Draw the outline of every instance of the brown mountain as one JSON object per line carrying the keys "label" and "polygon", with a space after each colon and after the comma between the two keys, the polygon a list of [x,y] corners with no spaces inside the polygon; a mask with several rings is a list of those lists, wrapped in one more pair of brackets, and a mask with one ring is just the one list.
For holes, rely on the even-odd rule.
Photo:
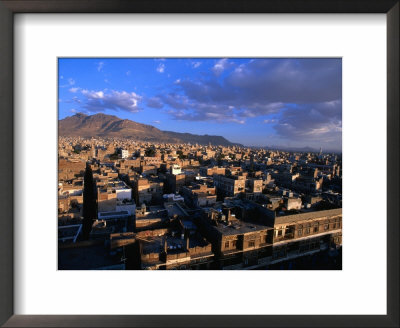
{"label": "brown mountain", "polygon": [[236,145],[221,136],[198,135],[187,133],[182,133],[160,130],[152,126],[139,123],[126,119],[121,119],[115,116],[103,114],[87,115],[80,113],[65,118],[59,121],[59,136],[92,137],[108,137],[131,138],[139,141],[143,141],[167,143],[188,143],[209,144],[227,146]]}

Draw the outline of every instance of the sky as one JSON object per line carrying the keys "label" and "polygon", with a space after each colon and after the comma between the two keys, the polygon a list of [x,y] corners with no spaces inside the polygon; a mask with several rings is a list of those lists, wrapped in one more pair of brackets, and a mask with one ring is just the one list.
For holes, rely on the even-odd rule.
{"label": "sky", "polygon": [[309,147],[326,150],[341,151],[342,145],[342,63],[340,58],[60,58],[58,63],[59,111],[59,119],[81,112],[90,115],[101,112],[142,123],[152,125],[162,130],[199,134],[220,135],[232,142],[240,143],[247,146],[272,147]]}

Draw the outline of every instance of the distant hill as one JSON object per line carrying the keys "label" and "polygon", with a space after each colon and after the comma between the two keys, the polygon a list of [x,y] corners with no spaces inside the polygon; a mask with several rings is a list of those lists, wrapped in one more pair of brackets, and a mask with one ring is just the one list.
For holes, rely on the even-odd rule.
{"label": "distant hill", "polygon": [[[312,153],[316,153],[320,151],[320,149],[314,148],[308,146],[302,147],[279,146],[272,146],[265,146],[264,149],[269,150],[277,150],[291,152],[300,152],[304,153],[308,152]],[[341,151],[337,150],[327,149],[323,149],[323,152],[326,153],[341,153]]]}
{"label": "distant hill", "polygon": [[121,119],[115,116],[103,114],[87,115],[80,113],[65,118],[59,121],[59,136],[92,137],[108,137],[131,138],[139,141],[143,141],[163,143],[186,143],[208,145],[208,144],[226,146],[237,145],[220,136],[204,135],[198,135],[187,133],[181,133],[169,131],[163,131],[158,129],[153,126],[139,123],[126,119]]}

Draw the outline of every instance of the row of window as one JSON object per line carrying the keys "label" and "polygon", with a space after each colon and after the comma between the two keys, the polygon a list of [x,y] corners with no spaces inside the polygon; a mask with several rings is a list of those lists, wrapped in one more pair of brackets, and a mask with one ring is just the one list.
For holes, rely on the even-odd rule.
{"label": "row of window", "polygon": [[[304,230],[304,234],[306,235],[311,233],[311,228],[314,234],[315,233],[319,232],[319,226],[314,226],[312,227],[306,227]],[[332,224],[331,225],[331,229],[336,229],[340,228],[340,222],[336,222]],[[330,225],[328,224],[324,224],[323,227],[324,231],[328,231],[330,229]],[[302,236],[303,234],[303,229],[298,229],[297,232],[298,236]]]}
{"label": "row of window", "polygon": [[[232,248],[236,248],[237,242],[238,241],[234,240],[232,242]],[[230,243],[231,242],[227,241],[225,243],[225,248],[230,248]]]}
{"label": "row of window", "polygon": [[[307,235],[312,233],[310,232],[317,233],[318,233],[320,229],[318,225],[314,226],[310,226],[303,229],[303,228],[297,230],[297,236],[300,237],[304,235]],[[324,224],[323,227],[324,231],[328,231],[330,229],[339,229],[341,225],[339,221],[334,223],[328,224]],[[226,241],[225,244],[225,249],[234,248],[236,248],[237,244],[237,243],[236,239],[232,241]],[[263,235],[260,240],[261,244],[262,244],[267,242],[267,235]],[[253,239],[252,241],[248,241],[248,248],[255,247],[255,242]],[[278,236],[282,236],[283,232],[283,230],[278,230],[277,233]],[[286,231],[285,236],[293,232],[290,231]]]}
{"label": "row of window", "polygon": [[[225,241],[225,249],[228,249],[232,247],[232,248],[236,248],[237,244],[237,240],[232,240],[234,241]],[[261,244],[263,244],[267,242],[267,235],[263,235],[260,240]],[[248,242],[248,247],[255,247],[255,240],[251,240],[249,241]]]}
{"label": "row of window", "polygon": [[[341,224],[338,220],[337,222],[329,224],[329,223],[318,225],[311,226],[311,223],[309,226],[305,227],[299,226],[301,227],[297,229],[297,236],[301,236],[306,235],[313,233],[318,233],[320,230],[320,226],[322,227],[323,225],[323,231],[327,231],[331,229],[339,229],[341,225]],[[290,237],[290,236],[294,237],[294,226],[290,227],[286,227],[286,231],[282,226],[281,229],[275,231],[277,237],[279,237],[283,236],[283,234],[284,230],[285,230],[285,235]]]}

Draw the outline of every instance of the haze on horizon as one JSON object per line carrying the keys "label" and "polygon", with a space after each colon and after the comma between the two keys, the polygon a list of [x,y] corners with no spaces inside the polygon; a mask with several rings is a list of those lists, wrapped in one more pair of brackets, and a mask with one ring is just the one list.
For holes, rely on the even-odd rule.
{"label": "haze on horizon", "polygon": [[221,135],[230,141],[250,146],[266,146],[302,148],[310,147],[342,152],[342,64],[340,58],[278,58],[169,58],[165,59],[139,58],[60,58],[58,79],[59,87],[59,120],[79,112],[89,115],[103,113],[138,122],[155,126],[161,130],[198,134]]}

